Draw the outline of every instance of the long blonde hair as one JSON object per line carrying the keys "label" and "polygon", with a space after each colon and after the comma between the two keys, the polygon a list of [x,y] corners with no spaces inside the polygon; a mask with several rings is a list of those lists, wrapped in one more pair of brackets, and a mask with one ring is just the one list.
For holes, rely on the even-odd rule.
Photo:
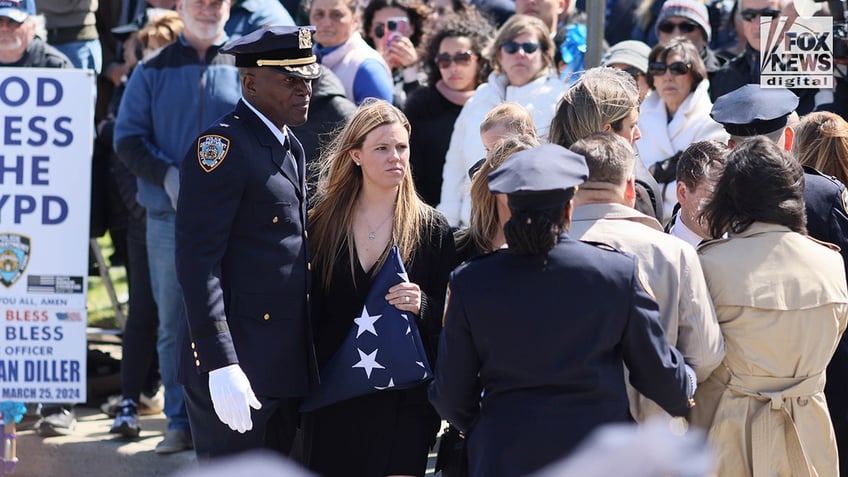
{"label": "long blonde hair", "polygon": [[[354,274],[355,247],[353,228],[353,220],[356,203],[363,186],[362,170],[354,164],[350,151],[362,148],[367,135],[380,126],[392,124],[399,124],[410,133],[410,125],[406,117],[400,110],[384,100],[367,100],[360,105],[356,112],[331,142],[321,157],[318,187],[314,200],[315,206],[309,211],[309,235],[314,263],[325,287],[330,287],[336,257],[345,242],[350,256],[350,272]],[[410,168],[407,167],[397,195],[391,239],[398,247],[403,260],[409,267],[411,259],[421,240],[421,231],[434,220],[434,211],[419,198],[415,190]],[[378,268],[388,254],[384,253],[377,262]]]}
{"label": "long blonde hair", "polygon": [[492,241],[496,236],[501,225],[499,220],[496,196],[489,190],[488,175],[495,170],[509,157],[518,152],[539,146],[539,142],[534,136],[526,135],[513,135],[504,138],[497,142],[479,169],[472,178],[470,191],[471,203],[471,211],[469,227],[458,234],[458,239],[466,234],[480,251],[492,251]]}
{"label": "long blonde hair", "polygon": [[835,176],[842,184],[848,184],[848,123],[839,115],[829,112],[815,112],[804,116],[796,129],[792,149],[795,156],[802,165],[810,166],[827,175]]}

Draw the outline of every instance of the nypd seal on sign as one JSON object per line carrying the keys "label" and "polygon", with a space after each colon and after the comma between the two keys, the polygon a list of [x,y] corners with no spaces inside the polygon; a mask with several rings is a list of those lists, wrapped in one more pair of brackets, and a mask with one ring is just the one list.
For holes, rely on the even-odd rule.
{"label": "nypd seal on sign", "polygon": [[227,155],[230,143],[229,139],[216,135],[206,135],[198,138],[198,161],[203,170],[208,173],[212,171],[221,164]]}
{"label": "nypd seal on sign", "polygon": [[7,288],[11,287],[22,275],[28,263],[30,254],[30,238],[22,235],[11,233],[2,233],[0,236],[0,282]]}

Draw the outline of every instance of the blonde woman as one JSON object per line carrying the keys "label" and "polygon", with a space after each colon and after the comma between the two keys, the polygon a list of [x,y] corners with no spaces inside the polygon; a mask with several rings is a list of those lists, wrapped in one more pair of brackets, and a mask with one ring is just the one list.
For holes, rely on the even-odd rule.
{"label": "blonde woman", "polygon": [[488,174],[495,170],[510,156],[518,152],[538,146],[539,142],[533,135],[511,135],[503,138],[492,147],[491,151],[471,180],[471,217],[469,227],[458,231],[455,235],[458,254],[458,264],[476,256],[502,248],[506,243],[503,230],[503,226],[511,216],[506,201],[506,196],[501,194],[493,194],[488,187]]}
{"label": "blonde woman", "polygon": [[811,167],[823,173],[834,177],[844,184],[848,184],[848,123],[839,115],[829,112],[814,112],[803,117],[795,132],[792,152],[802,165]]}
{"label": "blonde woman", "polygon": [[[379,271],[392,245],[397,245],[405,264],[409,280],[390,289],[386,300],[400,310],[414,315],[431,360],[440,330],[447,278],[456,261],[453,237],[444,217],[422,201],[415,192],[409,165],[409,122],[400,110],[383,100],[364,102],[336,138],[322,159],[317,202],[309,215],[309,232],[313,255],[313,319],[319,368],[327,363],[342,343],[355,318],[360,315],[372,279]],[[364,475],[368,476],[421,475],[425,472],[429,447],[434,441],[441,420],[427,400],[426,384],[403,390],[385,390],[324,407],[304,415],[305,459],[311,469],[324,476]]]}
{"label": "blonde woman", "polygon": [[474,95],[466,102],[455,123],[445,161],[441,194],[438,208],[453,226],[467,226],[470,219],[470,204],[468,170],[476,162],[485,156],[485,150],[479,134],[479,126],[488,112],[497,105],[506,102],[518,103],[530,112],[540,137],[547,137],[549,127],[559,101],[567,86],[552,72],[554,45],[546,25],[536,17],[515,14],[498,31],[493,42],[485,55],[495,70],[488,76],[488,82],[478,87]]}

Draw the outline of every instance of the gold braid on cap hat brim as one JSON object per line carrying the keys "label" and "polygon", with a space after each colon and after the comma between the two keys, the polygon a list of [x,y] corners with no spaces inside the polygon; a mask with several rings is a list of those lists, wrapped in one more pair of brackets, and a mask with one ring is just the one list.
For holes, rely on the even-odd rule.
{"label": "gold braid on cap hat brim", "polygon": [[256,60],[256,64],[260,67],[267,66],[301,66],[311,64],[316,62],[316,57],[317,56],[313,55],[305,58],[289,59],[274,60],[276,59],[260,59]]}

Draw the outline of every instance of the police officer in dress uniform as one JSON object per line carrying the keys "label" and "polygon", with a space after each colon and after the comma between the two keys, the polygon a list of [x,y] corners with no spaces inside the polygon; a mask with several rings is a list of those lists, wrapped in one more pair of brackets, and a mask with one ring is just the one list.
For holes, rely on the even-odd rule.
{"label": "police officer in dress uniform", "polygon": [[629,367],[631,384],[674,416],[687,416],[695,384],[687,375],[680,352],[668,346],[659,319],[658,306],[643,283],[636,258],[616,251],[599,248],[570,238],[567,234],[576,186],[586,180],[588,171],[584,158],[558,145],[548,144],[514,154],[488,178],[491,192],[507,194],[512,217],[504,227],[508,247],[465,263],[452,273],[435,377],[430,389],[430,399],[442,417],[466,434],[470,476],[525,476],[566,455],[595,428],[606,423],[630,421],[623,372],[623,363]]}
{"label": "police officer in dress uniform", "polygon": [[[789,117],[795,110],[799,102],[798,96],[786,89],[763,88],[755,84],[748,84],[718,98],[714,104],[711,113],[712,118],[723,125],[731,137],[729,144],[732,148],[736,142],[749,136],[764,135],[776,142],[787,151],[791,151],[793,130],[787,125]],[[848,193],[845,186],[833,177],[826,176],[811,167],[803,166],[805,185],[803,194],[807,219],[807,234],[813,238],[838,245],[848,271]],[[838,446],[841,472],[848,473],[848,378],[848,343],[842,338],[827,369],[827,380],[825,395],[833,423]]]}
{"label": "police officer in dress uniform", "polygon": [[288,127],[306,122],[312,88],[310,83],[321,74],[312,49],[313,27],[273,26],[256,31],[225,46],[220,52],[235,55],[243,94],[236,108],[201,134],[181,165],[181,189],[176,216],[176,249],[178,278],[184,293],[186,319],[180,335],[179,380],[183,383],[196,452],[200,459],[257,448],[270,448],[288,455],[296,429],[298,400],[308,393],[318,379],[308,309],[311,264],[306,231],[305,166],[302,146]]}

